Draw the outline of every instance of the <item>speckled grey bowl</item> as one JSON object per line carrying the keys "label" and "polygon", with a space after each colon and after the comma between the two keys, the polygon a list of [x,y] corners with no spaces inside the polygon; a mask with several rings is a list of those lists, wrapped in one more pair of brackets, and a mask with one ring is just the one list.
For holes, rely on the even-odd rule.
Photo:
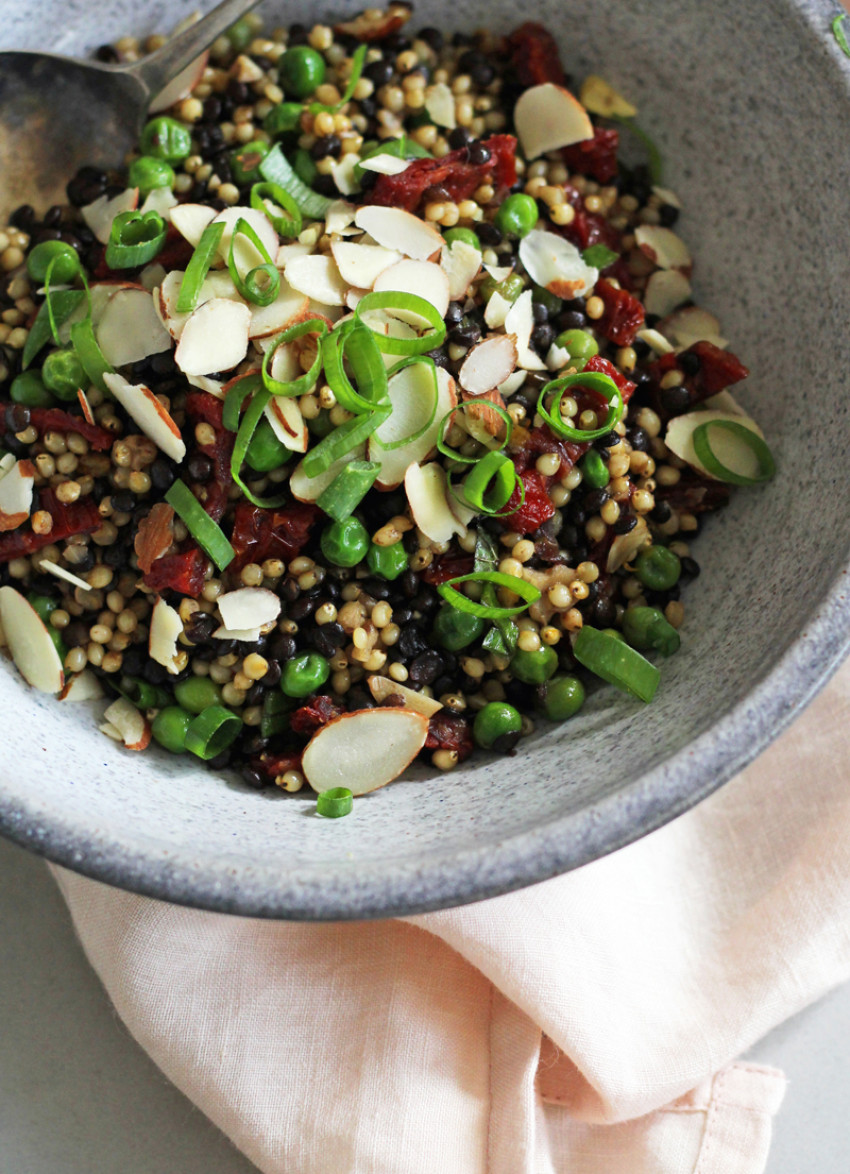
{"label": "speckled grey bowl", "polygon": [[[48,857],[104,881],[173,901],[244,914],[311,919],[371,917],[459,904],[527,885],[594,859],[652,830],[708,795],[757,754],[813,695],[845,653],[850,635],[846,582],[850,537],[847,498],[850,284],[847,279],[850,97],[850,66],[829,34],[832,0],[772,0],[749,6],[734,0],[623,3],[543,0],[534,15],[558,34],[573,73],[600,72],[634,99],[667,160],[666,181],[686,204],[680,228],[697,258],[695,285],[700,303],[718,312],[726,335],[753,372],[741,398],[763,424],[779,465],[778,479],[764,489],[738,491],[729,509],[710,521],[695,550],[704,573],[687,591],[683,650],[665,665],[659,695],[649,708],[605,688],[567,728],[539,730],[514,759],[481,759],[445,777],[420,774],[360,800],[347,820],[321,821],[309,799],[249,791],[164,754],[123,754],[97,732],[91,714],[29,691],[5,663],[0,666],[1,743],[0,830]],[[4,47],[44,47],[44,28],[56,30],[50,49],[74,52],[123,34],[171,26],[196,0],[90,7],[81,0],[45,1],[5,13]],[[509,30],[517,16],[509,0],[466,4],[462,21]],[[417,19],[451,29],[457,16],[452,4],[422,3]],[[288,19],[315,11],[292,4]]]}

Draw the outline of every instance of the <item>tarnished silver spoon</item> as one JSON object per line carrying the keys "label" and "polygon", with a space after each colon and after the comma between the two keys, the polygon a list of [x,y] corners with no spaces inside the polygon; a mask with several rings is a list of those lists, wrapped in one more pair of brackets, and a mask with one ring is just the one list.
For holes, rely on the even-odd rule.
{"label": "tarnished silver spoon", "polygon": [[213,11],[172,38],[164,47],[131,65],[100,64],[47,53],[16,51],[0,52],[0,216],[4,216],[23,202],[42,205],[65,202],[64,185],[84,163],[100,167],[118,165],[137,139],[152,100],[238,18],[258,4],[259,0],[224,0]]}

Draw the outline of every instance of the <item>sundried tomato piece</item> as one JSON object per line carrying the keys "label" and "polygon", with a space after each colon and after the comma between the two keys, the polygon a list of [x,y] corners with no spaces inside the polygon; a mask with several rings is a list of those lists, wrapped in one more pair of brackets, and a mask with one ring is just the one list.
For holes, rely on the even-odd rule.
{"label": "sundried tomato piece", "polygon": [[730,487],[718,481],[704,477],[689,469],[683,469],[680,480],[675,486],[657,486],[654,492],[656,501],[664,501],[674,510],[694,513],[699,513],[715,510],[728,503],[731,495]]}
{"label": "sundried tomato piece", "polygon": [[32,408],[30,412],[30,422],[42,435],[49,430],[65,433],[75,432],[88,441],[91,447],[97,451],[105,451],[111,448],[115,438],[112,433],[96,425],[89,424],[82,416],[77,416],[57,408]]}
{"label": "sundried tomato piece", "polygon": [[237,571],[250,562],[261,562],[269,558],[281,558],[287,561],[296,557],[309,539],[311,530],[321,512],[316,506],[306,503],[297,503],[275,510],[258,508],[247,502],[240,502],[235,509],[231,542],[236,556],[229,569]]}
{"label": "sundried tomato piece", "polygon": [[532,465],[538,456],[548,453],[558,453],[561,460],[559,475],[565,475],[589,447],[587,443],[576,444],[557,436],[548,425],[544,424],[539,427],[530,430],[524,435],[520,446],[510,454],[519,473]]}
{"label": "sundried tomato piece", "polygon": [[619,132],[613,128],[609,129],[594,127],[594,138],[579,142],[563,149],[562,156],[569,170],[588,176],[600,183],[607,184],[616,177],[618,168],[617,155],[619,144]]}
{"label": "sundried tomato piece", "polygon": [[340,716],[344,712],[344,708],[333,701],[332,697],[325,695],[318,695],[294,711],[290,717],[290,727],[293,732],[308,737],[312,736],[316,731],[336,717]]}
{"label": "sundried tomato piece", "polygon": [[625,347],[631,345],[637,333],[644,325],[645,315],[642,303],[626,290],[619,289],[606,280],[600,279],[594,289],[595,295],[601,298],[605,307],[603,315],[596,323],[596,327],[604,336],[617,345]]}
{"label": "sundried tomato piece", "polygon": [[449,580],[472,572],[474,563],[472,555],[449,552],[439,556],[422,572],[420,577],[427,583],[433,586],[437,586]]}
{"label": "sundried tomato piece", "polygon": [[558,226],[552,223],[551,228],[562,235],[582,250],[596,244],[602,244],[616,252],[621,252],[621,233],[611,225],[609,221],[599,214],[587,212],[584,206],[584,197],[568,182],[564,186],[567,202],[573,207],[575,215],[570,225]]}
{"label": "sundried tomato piece", "polygon": [[274,783],[281,785],[283,775],[290,771],[301,771],[302,752],[298,750],[290,750],[274,754],[263,753],[250,759],[251,767]]}
{"label": "sundried tomato piece", "polygon": [[174,517],[174,509],[165,502],[156,502],[148,514],[140,521],[134,541],[134,548],[137,558],[139,568],[145,575],[149,572],[155,561],[163,556],[173,542],[173,533],[172,524]]}
{"label": "sundried tomato piece", "polygon": [[155,591],[172,590],[186,596],[197,598],[203,588],[208,560],[205,554],[195,546],[180,552],[164,556],[154,561],[150,570],[144,577],[144,585]]}
{"label": "sundried tomato piece", "polygon": [[555,507],[547,493],[547,479],[531,467],[520,474],[525,493],[525,499],[520,506],[521,496],[518,484],[514,489],[505,510],[515,509],[514,513],[507,513],[501,520],[504,527],[520,534],[532,533],[555,514]]}
{"label": "sundried tomato piece", "polygon": [[462,148],[439,159],[415,159],[402,173],[392,176],[380,175],[370,192],[364,193],[363,203],[400,208],[413,212],[417,210],[429,188],[439,186],[446,190],[446,198],[458,202],[468,198],[484,183],[489,183],[496,189],[509,189],[516,181],[516,139],[510,135],[494,135],[482,143],[490,153],[489,161],[479,164],[470,164],[468,148]]}
{"label": "sundried tomato piece", "polygon": [[206,423],[215,431],[215,440],[208,444],[196,444],[196,449],[213,461],[213,477],[204,487],[202,502],[207,513],[216,521],[220,519],[226,506],[227,492],[232,482],[231,469],[231,459],[236,435],[225,429],[222,421],[223,403],[207,392],[191,391],[186,400],[186,413],[192,424]]}
{"label": "sundried tomato piece", "polygon": [[53,527],[48,534],[36,534],[31,530],[23,531],[19,529],[0,534],[0,562],[31,554],[46,546],[76,535],[90,533],[100,528],[103,521],[96,502],[90,497],[81,498],[77,501],[69,504],[59,502],[53,490],[48,487],[39,491],[40,508],[48,512],[53,520]]}
{"label": "sundried tomato piece", "polygon": [[[648,369],[653,385],[653,406],[665,420],[673,414],[683,414],[720,391],[746,378],[749,374],[748,370],[735,355],[704,339],[693,344],[680,354],[670,353],[662,356],[650,365]],[[665,375],[677,367],[684,372],[683,386],[688,392],[688,400],[671,412],[660,389],[661,382]],[[690,367],[697,367],[692,373]],[[695,357],[689,361],[687,356]]]}
{"label": "sundried tomato piece", "polygon": [[461,716],[439,711],[429,719],[429,727],[424,747],[429,750],[442,749],[457,752],[459,762],[463,761],[472,753],[474,746],[471,726],[469,720]]}
{"label": "sundried tomato piece", "polygon": [[549,82],[562,86],[566,84],[566,77],[560,61],[558,45],[551,33],[541,24],[529,21],[520,26],[509,36],[510,60],[519,82],[525,87]]}
{"label": "sundried tomato piece", "polygon": [[608,360],[601,356],[597,355],[590,358],[584,367],[584,371],[601,373],[609,376],[617,385],[621,393],[624,402],[627,403],[636,389],[636,384],[629,380]]}

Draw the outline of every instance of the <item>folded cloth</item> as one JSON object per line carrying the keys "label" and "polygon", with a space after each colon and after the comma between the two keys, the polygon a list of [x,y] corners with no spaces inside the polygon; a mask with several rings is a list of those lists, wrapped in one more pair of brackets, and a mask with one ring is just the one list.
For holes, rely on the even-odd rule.
{"label": "folded cloth", "polygon": [[55,870],[84,948],[129,1030],[165,1072],[265,1174],[756,1174],[765,1168],[772,1119],[785,1091],[781,1072],[734,1060],[766,1031],[850,976],[850,798],[845,746],[850,710],[850,662],[795,724],[748,769],[697,808],[640,841],[568,875],[477,905],[381,923],[305,924],[252,920],[170,906]]}

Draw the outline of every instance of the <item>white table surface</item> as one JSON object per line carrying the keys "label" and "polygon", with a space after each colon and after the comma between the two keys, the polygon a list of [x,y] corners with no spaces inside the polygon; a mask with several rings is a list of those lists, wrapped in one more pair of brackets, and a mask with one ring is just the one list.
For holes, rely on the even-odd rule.
{"label": "white table surface", "polygon": [[[65,907],[41,860],[0,839],[0,1171],[4,1174],[226,1174],[256,1174],[256,1170],[159,1072],[121,1025],[76,942]],[[850,1035],[850,984],[780,1027],[753,1049],[752,1059],[784,1068],[790,1080],[786,1100],[778,1115],[767,1174],[847,1174],[850,1164],[850,1060],[846,1043]]]}

